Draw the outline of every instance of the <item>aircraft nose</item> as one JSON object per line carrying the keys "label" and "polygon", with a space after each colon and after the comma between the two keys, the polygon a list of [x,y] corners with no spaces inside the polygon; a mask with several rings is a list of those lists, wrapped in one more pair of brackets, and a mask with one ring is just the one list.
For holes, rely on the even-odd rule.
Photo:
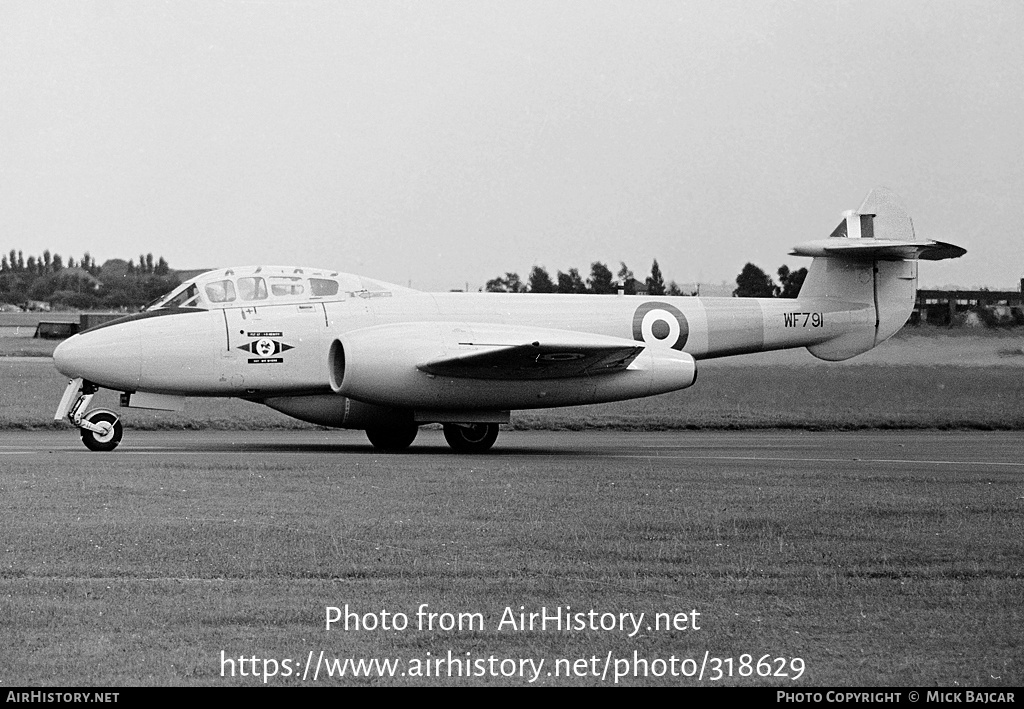
{"label": "aircraft nose", "polygon": [[54,363],[58,371],[71,378],[79,377],[107,388],[132,391],[138,386],[140,371],[140,348],[138,335],[133,328],[120,325],[77,334],[58,345],[53,354]]}

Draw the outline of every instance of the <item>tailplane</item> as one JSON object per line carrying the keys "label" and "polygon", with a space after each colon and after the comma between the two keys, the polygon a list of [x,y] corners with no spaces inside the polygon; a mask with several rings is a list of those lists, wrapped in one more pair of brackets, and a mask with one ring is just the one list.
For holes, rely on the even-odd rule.
{"label": "tailplane", "polygon": [[799,294],[799,300],[827,299],[835,303],[849,304],[851,311],[873,311],[875,317],[852,323],[841,335],[807,348],[816,357],[832,361],[847,359],[873,348],[893,335],[905,324],[913,309],[917,289],[918,259],[933,260],[956,258],[967,252],[963,249],[947,243],[918,239],[907,211],[898,197],[890,190],[880,187],[871,191],[858,209],[844,213],[844,219],[828,238],[802,244],[794,248],[791,254],[809,256],[814,258]]}

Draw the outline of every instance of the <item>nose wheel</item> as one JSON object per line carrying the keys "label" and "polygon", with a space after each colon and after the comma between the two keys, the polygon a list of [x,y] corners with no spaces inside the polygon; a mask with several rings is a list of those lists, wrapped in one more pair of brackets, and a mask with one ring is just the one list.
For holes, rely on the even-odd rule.
{"label": "nose wheel", "polygon": [[87,414],[83,420],[91,424],[91,428],[81,427],[80,432],[84,445],[92,451],[105,452],[114,450],[121,441],[123,433],[123,427],[118,417],[110,411],[95,411]]}
{"label": "nose wheel", "polygon": [[98,389],[96,385],[78,378],[70,381],[55,414],[55,420],[66,420],[79,429],[84,445],[92,451],[112,451],[117,447],[123,437],[123,427],[117,414],[109,410],[99,409],[86,413],[87,408]]}

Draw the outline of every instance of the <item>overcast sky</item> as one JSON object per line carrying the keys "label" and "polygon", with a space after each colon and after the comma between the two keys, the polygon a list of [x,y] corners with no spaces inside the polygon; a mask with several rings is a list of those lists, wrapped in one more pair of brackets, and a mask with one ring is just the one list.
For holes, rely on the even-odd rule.
{"label": "overcast sky", "polygon": [[526,276],[534,265],[586,274],[595,259],[617,271],[622,260],[643,278],[656,257],[668,280],[732,281],[748,260],[769,271],[809,262],[786,254],[796,242],[824,237],[873,185],[887,185],[903,197],[921,237],[955,242],[969,251],[961,260],[922,264],[921,284],[1016,288],[1024,272],[1024,243],[1019,232],[1024,195],[1024,8],[1020,0],[861,2],[586,2],[174,1],[59,2],[0,0],[0,250],[124,259],[151,251],[179,269],[260,263],[323,266],[432,290],[478,286],[508,270]]}

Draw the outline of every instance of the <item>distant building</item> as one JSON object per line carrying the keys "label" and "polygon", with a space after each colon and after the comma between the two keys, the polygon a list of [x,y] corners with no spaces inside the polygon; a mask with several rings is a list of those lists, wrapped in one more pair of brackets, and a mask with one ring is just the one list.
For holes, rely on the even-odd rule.
{"label": "distant building", "polygon": [[914,309],[909,320],[911,324],[920,324],[924,323],[943,326],[950,326],[968,323],[993,325],[1024,325],[1024,278],[1019,291],[964,290],[918,290]]}

